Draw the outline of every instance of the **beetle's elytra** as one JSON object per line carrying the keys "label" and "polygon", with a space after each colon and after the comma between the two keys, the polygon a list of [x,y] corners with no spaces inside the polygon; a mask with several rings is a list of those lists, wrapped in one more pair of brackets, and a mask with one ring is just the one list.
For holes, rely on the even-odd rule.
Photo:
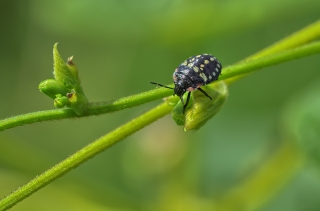
{"label": "beetle's elytra", "polygon": [[[212,100],[212,99],[205,91],[200,88],[202,86],[210,83],[218,79],[219,75],[221,74],[222,66],[217,58],[209,54],[202,54],[190,57],[179,65],[175,70],[173,74],[173,78],[175,87],[174,88],[162,85],[162,84],[151,82],[150,83],[174,90],[174,95],[179,96],[181,100],[184,105],[183,110],[183,114],[189,102],[190,96],[191,91],[197,89],[205,95]],[[182,96],[188,90],[188,94],[186,103],[184,104]]]}

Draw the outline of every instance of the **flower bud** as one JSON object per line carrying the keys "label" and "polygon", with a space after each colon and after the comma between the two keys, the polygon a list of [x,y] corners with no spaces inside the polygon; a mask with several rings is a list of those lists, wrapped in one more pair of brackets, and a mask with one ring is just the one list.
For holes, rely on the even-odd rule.
{"label": "flower bud", "polygon": [[57,108],[63,108],[65,106],[69,106],[70,102],[69,103],[69,98],[67,96],[63,96],[59,94],[59,96],[58,94],[54,100],[54,106]]}
{"label": "flower bud", "polygon": [[[174,107],[171,115],[174,120],[175,121],[177,125],[181,126],[185,124],[185,114],[183,113],[183,109],[184,105],[182,104],[181,100],[179,100]],[[193,96],[191,95],[188,105],[186,109],[187,111],[190,108],[193,103]],[[183,101],[186,102],[187,98],[187,94],[186,93],[183,97]]]}
{"label": "flower bud", "polygon": [[63,95],[61,96],[66,96],[67,93],[71,91],[65,87],[64,84],[63,84],[59,82],[54,79],[49,79],[42,81],[39,85],[39,90],[43,93],[50,97],[50,98],[55,99],[57,94]]}
{"label": "flower bud", "polygon": [[193,93],[193,103],[190,109],[186,110],[185,119],[184,130],[186,131],[193,130],[197,130],[201,127],[220,110],[226,100],[228,96],[228,88],[226,84],[223,81],[201,88],[213,99],[211,100],[201,92],[197,90]]}
{"label": "flower bud", "polygon": [[54,100],[54,106],[58,108],[63,108],[61,107],[67,106],[72,108],[76,114],[81,115],[86,109],[88,105],[88,100],[85,96],[79,80],[78,71],[76,66],[72,60],[73,57],[68,58],[68,62],[66,63],[64,62],[59,53],[57,47],[57,43],[53,47],[54,71],[54,75],[55,79],[49,79],[44,81],[39,84],[39,88],[41,92],[42,92]]}
{"label": "flower bud", "polygon": [[[180,100],[173,109],[172,116],[175,121],[177,125],[183,125],[185,131],[193,130],[197,130],[201,127],[212,117],[219,111],[226,100],[228,95],[228,89],[226,84],[222,81],[220,81],[208,86],[201,87],[212,99],[210,99],[198,90],[193,91],[190,98],[189,103],[184,114],[183,111],[183,105]],[[184,102],[186,102],[186,98],[187,94],[184,94]]]}

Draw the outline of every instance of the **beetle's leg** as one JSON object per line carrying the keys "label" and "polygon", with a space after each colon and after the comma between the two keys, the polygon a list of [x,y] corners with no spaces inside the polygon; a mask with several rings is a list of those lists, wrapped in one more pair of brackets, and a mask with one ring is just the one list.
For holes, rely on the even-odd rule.
{"label": "beetle's leg", "polygon": [[200,91],[206,96],[212,100],[212,98],[203,90],[199,87],[198,90]]}
{"label": "beetle's leg", "polygon": [[186,108],[189,102],[191,92],[189,90],[186,102],[184,105],[183,110],[183,115],[184,113]]}

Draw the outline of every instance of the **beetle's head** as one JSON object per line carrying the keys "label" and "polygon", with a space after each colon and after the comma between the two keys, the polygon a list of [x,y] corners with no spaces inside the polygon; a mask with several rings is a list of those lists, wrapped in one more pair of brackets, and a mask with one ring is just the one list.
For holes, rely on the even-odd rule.
{"label": "beetle's head", "polygon": [[174,94],[180,97],[181,98],[186,91],[185,86],[184,88],[183,84],[175,83],[174,92]]}

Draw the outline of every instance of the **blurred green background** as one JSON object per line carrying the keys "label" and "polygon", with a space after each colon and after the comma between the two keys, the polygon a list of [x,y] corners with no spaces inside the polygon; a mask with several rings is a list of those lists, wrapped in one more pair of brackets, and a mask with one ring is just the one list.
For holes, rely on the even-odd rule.
{"label": "blurred green background", "polygon": [[[229,99],[220,112],[197,132],[185,132],[168,116],[145,128],[87,162],[15,206],[12,210],[176,210],[180,211],[203,210],[320,210],[320,103],[319,99],[320,83],[320,56],[316,55],[258,71],[231,85]],[[63,1],[20,0],[16,1],[0,1],[0,44],[0,118],[41,110],[53,109],[53,101],[38,91],[38,83],[52,77],[52,49],[54,43],[59,42],[59,51],[64,59],[72,55],[79,69],[83,88],[90,101],[106,101],[153,89],[149,81],[171,84],[173,70],[187,57],[201,53],[210,53],[216,56],[224,66],[230,65],[266,47],[317,20],[320,16],[320,0],[242,0],[210,0],[106,1],[73,0]],[[158,104],[161,100],[112,114],[73,120],[54,121],[15,128],[0,133],[0,198],[22,185],[89,143]]]}

